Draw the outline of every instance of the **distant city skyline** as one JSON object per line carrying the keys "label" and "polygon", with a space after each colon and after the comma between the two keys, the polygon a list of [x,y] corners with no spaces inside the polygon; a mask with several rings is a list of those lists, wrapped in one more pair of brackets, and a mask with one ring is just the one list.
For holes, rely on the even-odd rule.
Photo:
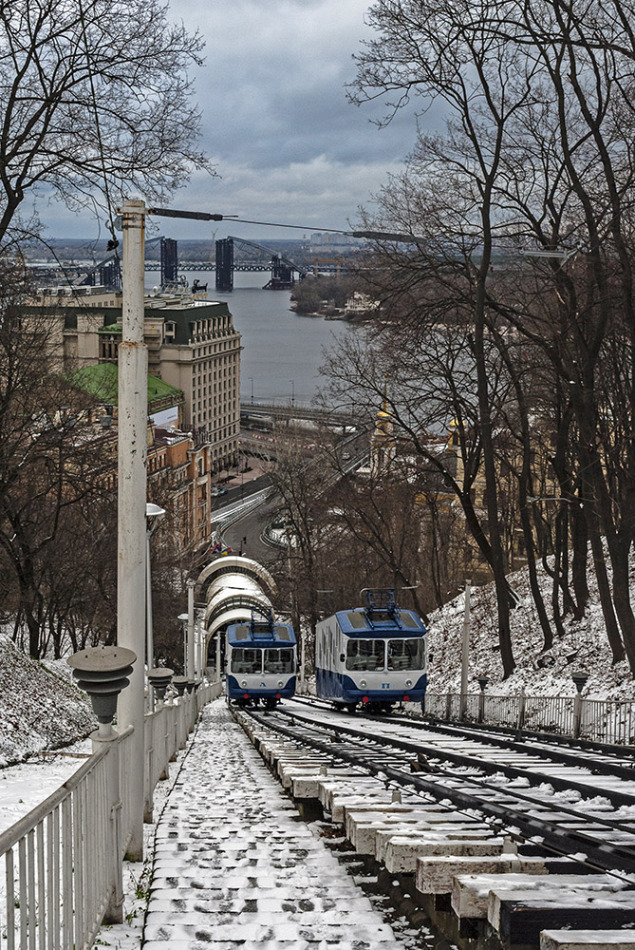
{"label": "distant city skyline", "polygon": [[[328,228],[347,228],[358,221],[358,207],[372,207],[372,197],[392,174],[398,173],[416,138],[414,110],[399,115],[386,130],[372,124],[384,114],[381,102],[358,109],[347,101],[345,88],[355,77],[354,55],[363,39],[373,35],[363,20],[370,5],[366,0],[244,0],[171,0],[169,19],[182,20],[190,33],[199,29],[206,42],[206,65],[195,72],[196,94],[202,113],[202,146],[217,167],[218,179],[196,172],[188,186],[172,195],[169,206],[185,210],[203,210],[255,220],[299,225],[308,234]],[[302,237],[302,231],[226,222],[207,224],[151,220],[150,233],[194,240],[216,232],[217,239],[233,233],[246,238]],[[98,238],[100,225],[88,211],[73,215],[61,205],[40,199],[36,207],[50,237]]]}

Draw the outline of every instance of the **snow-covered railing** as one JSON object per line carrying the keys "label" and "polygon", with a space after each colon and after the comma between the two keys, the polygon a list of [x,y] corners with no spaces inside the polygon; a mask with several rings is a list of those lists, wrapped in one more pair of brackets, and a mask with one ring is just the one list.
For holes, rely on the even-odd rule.
{"label": "snow-covered railing", "polygon": [[[635,703],[627,701],[596,700],[582,697],[578,694],[573,697],[551,696],[529,696],[522,692],[516,695],[492,695],[482,692],[467,695],[464,720],[540,732],[548,732],[607,743],[635,745]],[[440,720],[456,721],[460,720],[461,695],[457,693],[436,694],[427,692],[425,702],[425,715]]]}
{"label": "snow-covered railing", "polygon": [[[132,807],[128,778],[139,765],[130,760],[132,727],[106,741],[95,738],[92,756],[54,793],[0,836],[0,950],[89,950],[102,922],[122,922],[122,866],[130,836]],[[179,700],[179,705],[169,703],[145,717],[145,820],[152,820],[152,792],[161,775],[167,775],[169,761],[184,744],[204,705],[221,694],[221,683],[203,686]]]}

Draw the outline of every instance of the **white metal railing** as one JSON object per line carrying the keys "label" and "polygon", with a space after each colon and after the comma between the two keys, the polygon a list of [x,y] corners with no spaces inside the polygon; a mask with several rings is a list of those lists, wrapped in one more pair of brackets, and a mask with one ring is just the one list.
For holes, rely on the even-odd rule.
{"label": "white metal railing", "polygon": [[[554,696],[528,696],[522,691],[516,695],[492,695],[485,693],[473,693],[466,696],[464,720],[474,722],[571,736],[605,743],[635,745],[635,701],[597,700],[581,697],[579,693],[572,697]],[[456,721],[460,720],[461,697],[459,693],[436,694],[428,692],[425,699],[425,715],[436,719]]]}
{"label": "white metal railing", "polygon": [[[136,765],[130,759],[132,727],[106,740],[94,736],[93,754],[59,789],[0,836],[0,950],[89,950],[102,923],[122,921],[122,866],[130,836],[132,809],[128,779]],[[221,683],[202,686],[194,693],[182,697],[178,704],[168,704],[145,716],[145,820],[152,819],[152,794],[158,779],[167,775],[168,763],[184,745],[204,705],[221,694]]]}

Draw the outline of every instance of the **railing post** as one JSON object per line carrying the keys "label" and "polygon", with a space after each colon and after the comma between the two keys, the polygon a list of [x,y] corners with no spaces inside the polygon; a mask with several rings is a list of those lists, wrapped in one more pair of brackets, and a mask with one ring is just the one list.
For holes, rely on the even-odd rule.
{"label": "railing post", "polygon": [[582,709],[582,704],[583,702],[581,693],[576,692],[574,699],[573,722],[573,738],[578,739],[581,733]]}
{"label": "railing post", "polygon": [[123,923],[123,883],[122,862],[123,842],[122,819],[122,805],[120,789],[120,735],[114,732],[109,736],[101,736],[96,732],[91,735],[93,754],[105,745],[109,748],[106,762],[107,804],[109,811],[108,854],[104,857],[107,864],[110,894],[103,920],[106,924]]}
{"label": "railing post", "polygon": [[580,738],[582,715],[582,692],[588,679],[588,674],[582,671],[572,673],[572,678],[576,687],[576,694],[574,698],[574,709],[573,738]]}
{"label": "railing post", "polygon": [[520,691],[518,705],[517,729],[520,731],[524,728],[525,718],[526,697],[524,685],[522,685]]}
{"label": "railing post", "polygon": [[451,693],[449,690],[446,696],[446,703],[445,718],[448,722],[451,718]]}
{"label": "railing post", "polygon": [[145,738],[144,775],[144,808],[143,819],[145,824],[151,824],[153,820],[153,782],[154,760],[155,753],[154,744],[154,717],[157,713],[150,713],[146,715],[144,724]]}
{"label": "railing post", "polygon": [[487,676],[479,676],[478,681],[480,690],[478,708],[478,723],[483,723],[485,716],[485,689],[489,680]]}
{"label": "railing post", "polygon": [[169,777],[169,763],[171,759],[171,734],[169,709],[166,705],[162,705],[160,712],[162,719],[163,753],[163,767],[160,776],[160,780],[167,780]]}

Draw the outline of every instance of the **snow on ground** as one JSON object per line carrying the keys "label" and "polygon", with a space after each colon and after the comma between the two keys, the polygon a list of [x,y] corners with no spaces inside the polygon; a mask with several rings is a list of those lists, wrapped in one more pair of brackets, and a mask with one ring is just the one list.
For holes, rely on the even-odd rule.
{"label": "snow on ground", "polygon": [[404,947],[313,829],[298,818],[296,809],[278,782],[263,766],[262,760],[221,699],[208,705],[157,827],[153,874],[144,932],[144,948],[158,950],[167,945],[201,947],[212,941],[219,950],[242,947],[301,945],[338,945],[339,950]]}
{"label": "snow on ground", "polygon": [[0,834],[33,809],[69,779],[91,753],[91,745],[89,741],[83,740],[74,744],[63,751],[50,754],[40,753],[32,756],[20,763],[0,769]]}
{"label": "snow on ground", "polygon": [[[565,635],[561,640],[554,629],[554,646],[545,653],[542,632],[529,588],[528,573],[525,569],[508,576],[511,586],[520,599],[520,605],[511,612],[512,643],[517,669],[506,681],[502,680],[503,672],[498,645],[496,601],[493,584],[471,590],[469,692],[478,692],[477,676],[489,677],[487,692],[492,695],[517,695],[524,684],[527,695],[574,696],[576,691],[571,674],[582,670],[590,675],[584,693],[586,698],[635,700],[635,686],[626,661],[613,665],[594,579],[589,573],[591,600],[585,616],[578,622],[567,616],[564,621]],[[433,693],[460,692],[460,671],[464,610],[464,594],[430,615],[429,651],[431,655],[428,689]],[[550,604],[551,579],[542,571],[540,579],[547,610]],[[633,575],[630,582],[635,589]]]}

